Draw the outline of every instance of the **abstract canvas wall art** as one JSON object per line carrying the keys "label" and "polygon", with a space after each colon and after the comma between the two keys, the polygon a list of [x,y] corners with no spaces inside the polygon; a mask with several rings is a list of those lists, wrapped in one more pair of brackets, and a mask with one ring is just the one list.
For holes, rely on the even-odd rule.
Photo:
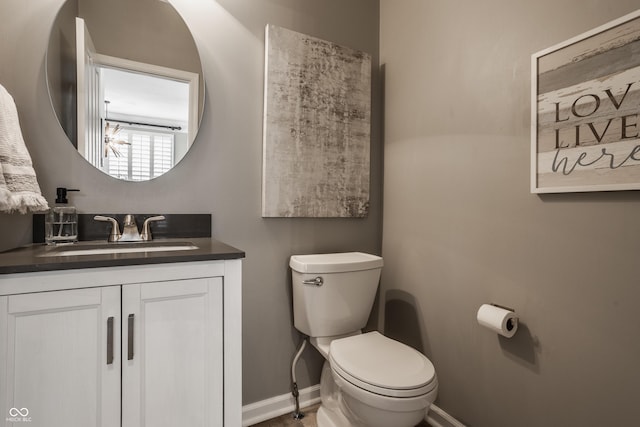
{"label": "abstract canvas wall art", "polygon": [[263,156],[262,217],[366,217],[369,205],[371,75],[371,57],[366,53],[269,24],[266,29],[264,114],[263,135]]}

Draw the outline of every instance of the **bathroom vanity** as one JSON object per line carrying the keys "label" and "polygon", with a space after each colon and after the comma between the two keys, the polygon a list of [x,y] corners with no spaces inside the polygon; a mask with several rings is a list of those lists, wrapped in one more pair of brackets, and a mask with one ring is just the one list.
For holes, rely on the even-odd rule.
{"label": "bathroom vanity", "polygon": [[[0,426],[24,425],[54,427],[111,427],[240,426],[241,421],[241,264],[244,252],[211,239],[189,239],[197,249],[79,255],[52,255],[50,247],[35,245],[0,254]],[[82,243],[72,247],[82,249]]]}

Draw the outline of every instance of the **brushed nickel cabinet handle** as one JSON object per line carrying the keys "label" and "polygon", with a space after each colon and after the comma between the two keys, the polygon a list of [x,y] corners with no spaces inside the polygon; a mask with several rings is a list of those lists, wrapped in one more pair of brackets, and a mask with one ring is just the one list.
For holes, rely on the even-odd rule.
{"label": "brushed nickel cabinet handle", "polygon": [[134,314],[129,314],[128,317],[128,360],[133,360],[134,354]]}
{"label": "brushed nickel cabinet handle", "polygon": [[112,365],[114,358],[114,317],[112,316],[107,318],[107,348],[106,361],[107,365]]}

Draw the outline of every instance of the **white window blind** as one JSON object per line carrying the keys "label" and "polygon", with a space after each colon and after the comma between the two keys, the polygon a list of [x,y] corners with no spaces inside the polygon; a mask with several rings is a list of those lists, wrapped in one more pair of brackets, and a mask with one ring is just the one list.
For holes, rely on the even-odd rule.
{"label": "white window blind", "polygon": [[174,165],[174,135],[169,133],[152,132],[134,129],[123,129],[116,139],[126,141],[131,145],[121,144],[115,145],[121,155],[117,156],[109,150],[105,166],[109,175],[122,179],[133,181],[147,180],[161,175],[168,171]]}

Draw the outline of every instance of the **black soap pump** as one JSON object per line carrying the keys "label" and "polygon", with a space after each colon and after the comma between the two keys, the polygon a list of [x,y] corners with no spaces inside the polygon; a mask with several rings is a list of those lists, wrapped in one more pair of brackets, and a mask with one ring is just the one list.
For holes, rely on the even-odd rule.
{"label": "black soap pump", "polygon": [[49,210],[46,217],[45,226],[45,242],[50,245],[76,242],[78,238],[77,214],[75,206],[68,206],[67,192],[72,191],[80,191],[77,189],[70,189],[59,187],[56,190],[57,197],[55,201],[55,206]]}

